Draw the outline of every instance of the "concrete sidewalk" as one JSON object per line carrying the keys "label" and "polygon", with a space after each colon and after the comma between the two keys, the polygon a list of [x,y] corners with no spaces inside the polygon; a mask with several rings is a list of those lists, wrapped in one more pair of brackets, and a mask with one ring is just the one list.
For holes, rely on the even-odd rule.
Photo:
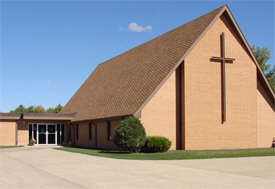
{"label": "concrete sidewalk", "polygon": [[55,150],[50,147],[22,147],[24,148],[0,149],[1,165],[1,179],[0,188],[99,188],[196,188],[275,188],[275,182],[274,173],[275,169],[275,157],[237,158],[198,160],[181,160],[159,161],[135,160],[122,160],[97,157]]}

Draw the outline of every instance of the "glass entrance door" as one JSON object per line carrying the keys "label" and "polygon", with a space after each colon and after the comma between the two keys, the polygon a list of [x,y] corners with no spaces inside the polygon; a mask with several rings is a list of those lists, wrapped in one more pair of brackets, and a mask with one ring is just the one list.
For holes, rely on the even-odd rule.
{"label": "glass entrance door", "polygon": [[47,132],[48,130],[48,144],[56,144],[56,125],[47,125],[48,127]]}
{"label": "glass entrance door", "polygon": [[39,136],[38,140],[38,144],[46,144],[47,140],[46,137],[47,139],[46,134],[46,125],[41,125],[43,124],[39,125],[38,126],[38,138]]}
{"label": "glass entrance door", "polygon": [[29,123],[28,126],[29,136],[29,140],[33,139],[34,140],[36,141],[36,144],[41,145],[45,144],[54,145],[61,145],[65,140],[65,124],[51,123]]}

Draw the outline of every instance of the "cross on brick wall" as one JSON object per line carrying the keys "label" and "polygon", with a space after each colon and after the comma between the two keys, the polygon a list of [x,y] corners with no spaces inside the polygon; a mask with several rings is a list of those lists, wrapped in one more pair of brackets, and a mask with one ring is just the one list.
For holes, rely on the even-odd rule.
{"label": "cross on brick wall", "polygon": [[221,89],[222,89],[221,92],[222,110],[222,122],[223,124],[226,120],[226,94],[225,71],[225,63],[234,63],[232,62],[236,59],[230,58],[225,58],[225,41],[224,36],[225,36],[224,32],[222,32],[221,39],[221,57],[218,57],[212,56],[211,60],[217,61],[221,61],[221,80],[222,78],[221,85],[222,86]]}

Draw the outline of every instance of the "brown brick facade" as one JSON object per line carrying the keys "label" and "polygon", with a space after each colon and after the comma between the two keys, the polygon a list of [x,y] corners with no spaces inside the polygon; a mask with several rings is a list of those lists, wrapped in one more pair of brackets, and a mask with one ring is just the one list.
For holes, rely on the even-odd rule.
{"label": "brown brick facade", "polygon": [[[184,79],[185,85],[185,143],[185,149],[189,150],[198,149],[220,149],[243,148],[257,148],[257,85],[256,66],[248,54],[237,36],[224,17],[220,17],[203,37],[187,57],[185,60],[185,75]],[[209,60],[213,56],[220,57],[220,34],[225,31],[225,56],[229,58],[235,58],[234,63],[226,63],[226,99],[227,121],[222,124],[221,115],[221,63]]]}
{"label": "brown brick facade", "polygon": [[16,122],[7,122],[1,121],[0,124],[0,146],[11,146],[16,144],[16,140],[15,138],[16,132],[15,134],[16,130]]}
{"label": "brown brick facade", "polygon": [[[93,124],[91,124],[92,130],[92,137],[90,141],[89,138],[89,123],[82,123],[78,124],[79,129],[78,133],[79,131],[78,141],[76,138],[75,141],[75,145],[89,148],[95,148],[114,149],[118,149],[113,142],[114,134],[116,128],[117,128],[121,121],[119,120],[112,120],[114,121],[110,121],[111,125],[111,140],[107,140],[107,121],[97,122],[94,123],[97,125],[97,135],[96,137],[95,125]],[[95,146],[96,141],[95,141],[97,138],[97,146]]]}
{"label": "brown brick facade", "polygon": [[171,150],[176,150],[176,76],[175,71],[158,91],[142,110],[141,118],[141,122],[145,128],[146,134],[148,136],[163,136],[168,138],[172,143]]}
{"label": "brown brick facade", "polygon": [[274,116],[275,107],[266,93],[266,92],[259,81],[257,84],[258,89],[257,92],[257,147],[259,148],[266,147],[270,147],[272,144],[273,137],[275,137],[275,114]]}

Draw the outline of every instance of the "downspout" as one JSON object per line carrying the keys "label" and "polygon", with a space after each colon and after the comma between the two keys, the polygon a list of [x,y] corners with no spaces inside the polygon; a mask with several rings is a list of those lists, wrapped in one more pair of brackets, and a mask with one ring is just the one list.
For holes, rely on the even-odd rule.
{"label": "downspout", "polygon": [[92,123],[95,127],[95,145],[93,146],[97,147],[97,124],[95,124],[92,120],[91,125]]}

